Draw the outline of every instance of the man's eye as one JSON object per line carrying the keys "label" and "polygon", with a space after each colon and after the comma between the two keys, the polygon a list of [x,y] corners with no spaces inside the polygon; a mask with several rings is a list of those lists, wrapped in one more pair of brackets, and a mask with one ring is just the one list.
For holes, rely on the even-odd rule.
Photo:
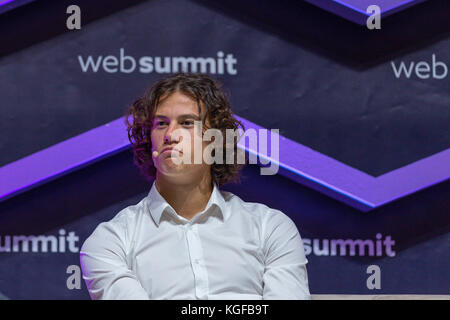
{"label": "man's eye", "polygon": [[167,124],[165,121],[157,121],[156,124],[158,126],[163,126]]}
{"label": "man's eye", "polygon": [[192,121],[184,121],[182,124],[185,126],[190,126],[194,124],[194,122]]}

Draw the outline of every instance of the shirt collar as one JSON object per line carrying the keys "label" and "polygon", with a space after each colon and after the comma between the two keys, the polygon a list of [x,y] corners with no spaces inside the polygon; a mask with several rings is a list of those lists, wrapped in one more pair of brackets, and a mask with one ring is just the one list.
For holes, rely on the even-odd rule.
{"label": "shirt collar", "polygon": [[[147,198],[147,202],[148,208],[153,219],[158,227],[162,216],[165,210],[169,210],[172,214],[177,215],[176,211],[173,208],[162,196],[158,191],[156,187],[156,182],[154,181],[150,190]],[[216,184],[214,184],[213,190],[209,200],[205,208],[202,212],[202,214],[210,209],[210,207],[214,205],[218,207],[218,211],[222,216],[223,220],[226,220],[229,214],[226,209],[226,203],[223,196],[220,191]],[[198,218],[201,214],[197,214],[191,221]]]}

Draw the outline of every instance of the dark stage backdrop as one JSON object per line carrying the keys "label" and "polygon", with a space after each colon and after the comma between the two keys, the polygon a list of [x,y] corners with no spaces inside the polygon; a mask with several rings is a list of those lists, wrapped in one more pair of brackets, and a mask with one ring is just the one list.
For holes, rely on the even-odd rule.
{"label": "dark stage backdrop", "polygon": [[[448,20],[429,21],[443,7],[414,7],[383,20],[381,31],[371,31],[301,1],[259,2],[183,1],[125,1],[126,5],[97,7],[81,1],[82,29],[72,31],[65,29],[67,2],[37,1],[0,15],[2,34],[0,64],[0,162],[2,166],[123,116],[125,109],[156,80],[182,69],[183,61],[190,57],[203,59],[204,71],[223,82],[236,114],[266,128],[280,128],[280,134],[356,169],[376,177],[447,149],[450,143],[450,101]],[[449,197],[450,185],[448,180],[366,213],[360,211],[280,175],[262,177],[256,164],[244,169],[242,183],[223,187],[247,201],[255,201],[283,211],[296,222],[305,245],[311,294],[450,294],[449,251]],[[138,174],[130,149],[0,203],[0,297],[12,299],[89,299],[83,280],[79,287],[79,248],[98,224],[115,216],[121,209],[138,202],[147,195],[151,184]],[[23,242],[15,248],[8,240],[21,236],[53,236],[66,246],[53,249],[24,250]],[[426,21],[420,18],[422,8],[431,10]],[[379,272],[380,285],[372,286],[374,273]],[[429,72],[417,71],[416,66],[419,62]],[[19,30],[20,39],[5,34],[10,33]]]}

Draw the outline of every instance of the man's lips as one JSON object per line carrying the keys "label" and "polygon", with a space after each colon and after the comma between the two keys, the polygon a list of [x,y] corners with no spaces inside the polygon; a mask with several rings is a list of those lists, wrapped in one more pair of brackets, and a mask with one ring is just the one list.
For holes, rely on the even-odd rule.
{"label": "man's lips", "polygon": [[167,148],[163,148],[161,152],[161,154],[168,152],[172,152],[172,150],[176,150],[174,151],[178,153],[182,153],[181,151],[172,147],[165,147]]}

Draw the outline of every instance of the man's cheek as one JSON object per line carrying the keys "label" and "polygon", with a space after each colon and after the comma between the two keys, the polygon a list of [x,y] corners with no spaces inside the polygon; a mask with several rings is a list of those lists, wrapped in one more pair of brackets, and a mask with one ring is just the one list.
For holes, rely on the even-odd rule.
{"label": "man's cheek", "polygon": [[190,146],[192,151],[192,160],[194,164],[202,164],[203,162],[203,149],[204,151],[203,144],[204,144],[202,138],[199,136],[194,136],[193,139],[194,143]]}
{"label": "man's cheek", "polygon": [[158,140],[156,134],[152,132],[150,135],[150,141],[152,146],[152,150],[157,150],[159,149],[159,145]]}

